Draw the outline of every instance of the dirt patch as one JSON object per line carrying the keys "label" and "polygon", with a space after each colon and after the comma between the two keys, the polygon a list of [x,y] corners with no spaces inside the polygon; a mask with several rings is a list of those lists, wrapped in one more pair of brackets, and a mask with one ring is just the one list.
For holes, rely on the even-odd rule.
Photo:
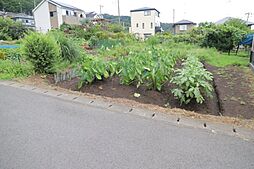
{"label": "dirt patch", "polygon": [[[136,88],[136,86],[132,85],[128,86],[120,84],[120,80],[117,76],[112,78],[103,80],[104,81],[97,81],[90,85],[85,85],[79,90],[84,93],[88,93],[97,95],[102,96],[114,98],[122,98],[136,101],[137,102],[145,104],[156,105],[163,107],[172,108],[181,108],[186,110],[193,111],[203,114],[218,115],[218,111],[219,112],[215,95],[215,93],[213,98],[206,98],[206,102],[202,104],[198,104],[194,102],[187,105],[180,105],[179,101],[175,99],[172,93],[171,94],[172,85],[170,84],[165,85],[165,86],[161,92],[146,89],[145,87]],[[77,86],[78,80],[80,79],[76,78],[69,81],[63,81],[57,85],[63,88],[78,91]],[[135,97],[134,94],[136,93],[140,94],[140,97]]]}
{"label": "dirt patch", "polygon": [[208,65],[206,65],[206,67],[209,71],[213,73],[214,77],[214,80],[217,92],[219,96],[219,100],[221,105],[223,115],[226,116],[236,117],[249,119],[254,118],[254,89],[253,85],[254,81],[254,75],[249,68],[237,67],[233,66],[225,68],[218,68]]}

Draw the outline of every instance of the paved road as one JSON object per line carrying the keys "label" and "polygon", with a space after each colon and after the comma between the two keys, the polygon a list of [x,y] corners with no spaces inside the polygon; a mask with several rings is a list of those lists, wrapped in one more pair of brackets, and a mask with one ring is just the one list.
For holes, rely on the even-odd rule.
{"label": "paved road", "polygon": [[236,137],[225,135],[212,133],[206,130],[180,126],[167,122],[150,119],[128,114],[114,112],[98,108],[65,101],[60,99],[43,95],[20,89],[0,85],[0,169],[171,169],[180,169],[184,168],[193,169],[254,169],[254,146],[253,142],[248,142]]}

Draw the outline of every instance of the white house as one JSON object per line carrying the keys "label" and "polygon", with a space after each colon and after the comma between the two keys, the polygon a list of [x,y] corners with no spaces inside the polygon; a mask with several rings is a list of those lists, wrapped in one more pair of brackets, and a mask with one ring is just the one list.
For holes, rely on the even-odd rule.
{"label": "white house", "polygon": [[160,13],[157,9],[153,8],[145,7],[143,8],[141,8],[133,10],[130,11],[131,19],[131,27],[129,28],[129,32],[136,35],[138,37],[142,39],[146,39],[148,37],[152,35],[155,35],[155,33],[160,32],[162,31],[159,18],[160,18]]}
{"label": "white house", "polygon": [[35,23],[36,30],[42,32],[46,32],[51,29],[54,28],[60,28],[60,27],[63,23],[79,25],[80,24],[80,20],[84,19],[86,16],[84,11],[80,9],[73,6],[69,5],[53,0],[42,0],[33,10],[33,12]]}

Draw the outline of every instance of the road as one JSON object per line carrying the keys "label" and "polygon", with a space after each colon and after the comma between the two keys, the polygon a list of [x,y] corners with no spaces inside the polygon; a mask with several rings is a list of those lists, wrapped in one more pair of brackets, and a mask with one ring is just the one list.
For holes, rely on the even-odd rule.
{"label": "road", "polygon": [[0,169],[172,169],[250,169],[254,169],[254,143],[250,141],[246,141],[242,139],[224,134],[216,134],[203,129],[177,125],[164,121],[155,120],[130,114],[115,112],[108,109],[102,109],[95,106],[88,106],[33,92],[12,87],[0,85]]}

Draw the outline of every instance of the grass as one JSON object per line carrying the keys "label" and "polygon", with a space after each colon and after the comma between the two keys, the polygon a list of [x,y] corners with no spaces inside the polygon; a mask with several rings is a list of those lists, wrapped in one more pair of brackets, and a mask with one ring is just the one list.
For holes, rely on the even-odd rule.
{"label": "grass", "polygon": [[215,66],[220,67],[224,67],[232,65],[236,66],[240,66],[247,67],[249,64],[249,58],[248,56],[244,57],[241,57],[237,55],[230,55],[226,54],[222,53],[224,54],[220,54],[207,59],[207,62],[212,65]]}
{"label": "grass", "polygon": [[209,64],[213,66],[220,67],[234,66],[247,67],[249,64],[249,55],[248,51],[240,51],[237,56],[235,53],[231,53],[231,55],[229,55],[226,53],[221,53],[219,52],[215,49],[195,48],[194,50],[197,56],[201,58],[207,62]]}

